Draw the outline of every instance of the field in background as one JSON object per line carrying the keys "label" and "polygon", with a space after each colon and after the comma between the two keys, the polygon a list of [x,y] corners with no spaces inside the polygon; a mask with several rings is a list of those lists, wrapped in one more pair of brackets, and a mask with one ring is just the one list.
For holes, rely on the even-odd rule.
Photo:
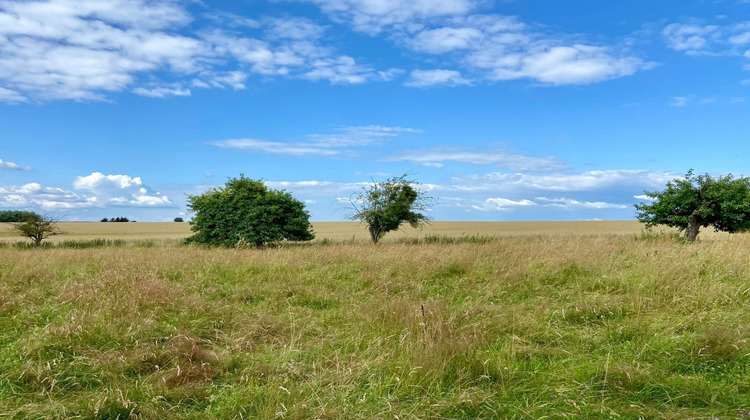
{"label": "field in background", "polygon": [[[636,221],[583,221],[579,222],[432,222],[421,229],[414,229],[408,226],[398,231],[387,234],[383,241],[397,241],[407,238],[422,238],[432,235],[452,236],[454,237],[480,235],[485,236],[551,235],[608,235],[637,234],[643,230],[643,225]],[[151,222],[141,223],[66,222],[58,224],[65,234],[52,237],[48,241],[55,242],[71,240],[107,239],[168,241],[177,241],[191,235],[189,223],[155,223]],[[353,240],[358,241],[366,241],[370,239],[364,225],[354,222],[314,222],[313,226],[316,234],[316,241],[330,240],[337,241]],[[0,242],[17,241],[23,240],[10,230],[10,225],[0,223]],[[721,236],[705,228],[701,233],[702,238]]]}

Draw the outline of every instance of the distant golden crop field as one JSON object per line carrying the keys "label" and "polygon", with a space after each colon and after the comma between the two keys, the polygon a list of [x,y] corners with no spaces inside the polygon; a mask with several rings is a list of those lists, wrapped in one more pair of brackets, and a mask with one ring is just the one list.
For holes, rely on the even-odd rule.
{"label": "distant golden crop field", "polygon": [[[396,232],[389,233],[384,240],[391,241],[406,238],[422,238],[428,235],[461,236],[481,235],[488,236],[547,235],[584,235],[635,234],[643,230],[643,225],[636,221],[585,221],[563,222],[454,222],[440,221],[431,223],[419,230],[407,226]],[[191,234],[189,223],[155,223],[149,222],[125,223],[77,222],[65,222],[58,225],[64,233],[49,239],[52,243],[63,240],[72,240],[102,238],[112,239],[174,241],[182,239]],[[368,237],[365,225],[355,222],[313,222],[317,242],[326,239],[338,241],[345,240],[366,241]],[[13,241],[21,239],[12,232],[9,224],[0,223],[0,241]],[[710,236],[709,230],[704,229],[700,236]]]}

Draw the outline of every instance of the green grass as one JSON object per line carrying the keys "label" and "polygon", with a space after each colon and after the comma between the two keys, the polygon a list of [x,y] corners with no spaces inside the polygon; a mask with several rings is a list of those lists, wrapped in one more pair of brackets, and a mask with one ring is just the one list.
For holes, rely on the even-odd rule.
{"label": "green grass", "polygon": [[362,242],[326,241],[319,244],[258,249],[214,249],[149,242],[121,244],[89,241],[32,250],[6,246],[0,250],[0,419],[102,419],[241,419],[590,418],[737,419],[750,405],[750,287],[749,235],[688,244],[670,235],[630,236],[532,236],[506,237],[476,236],[432,236],[371,246]]}

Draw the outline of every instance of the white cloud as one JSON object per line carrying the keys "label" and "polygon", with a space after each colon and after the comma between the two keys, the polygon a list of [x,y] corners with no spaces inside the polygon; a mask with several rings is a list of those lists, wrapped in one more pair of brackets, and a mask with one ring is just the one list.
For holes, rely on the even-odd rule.
{"label": "white cloud", "polygon": [[13,162],[4,161],[0,158],[0,170],[5,169],[27,171],[32,169],[28,167],[21,166]]}
{"label": "white cloud", "polygon": [[435,148],[429,149],[405,151],[387,158],[386,161],[410,161],[427,166],[442,166],[442,162],[456,162],[477,165],[492,165],[509,169],[513,171],[547,171],[563,169],[567,166],[560,159],[553,157],[532,157],[502,152],[493,151],[471,152],[458,149]]}
{"label": "white cloud", "polygon": [[0,102],[13,103],[17,103],[28,102],[28,99],[23,95],[16,91],[0,87]]}
{"label": "white cloud", "polygon": [[677,107],[684,107],[688,105],[689,99],[686,97],[673,97],[673,101],[670,104],[670,106]]}
{"label": "white cloud", "polygon": [[600,191],[610,189],[630,189],[641,190],[647,188],[662,188],[666,182],[684,175],[660,171],[634,170],[605,170],[574,173],[531,174],[525,173],[503,173],[499,172],[483,174],[458,176],[451,179],[451,183],[446,188],[451,191],[478,192],[494,191],[499,192],[538,191],[578,192],[587,191]]}
{"label": "white cloud", "polygon": [[553,46],[541,44],[523,51],[509,52],[504,48],[477,50],[468,56],[467,60],[472,66],[489,71],[489,78],[495,80],[533,79],[549,85],[588,84],[631,75],[640,70],[649,68],[650,64],[634,57],[616,57],[607,48],[578,44],[570,46]]}
{"label": "white cloud", "polygon": [[694,54],[706,49],[714,42],[715,35],[720,27],[713,25],[702,26],[693,24],[683,24],[675,23],[667,26],[663,29],[662,33],[666,40],[668,46],[673,49],[679,51],[684,51],[691,54]]}
{"label": "white cloud", "polygon": [[133,177],[121,174],[117,175],[106,175],[99,172],[95,172],[87,176],[77,177],[73,184],[75,190],[88,192],[90,194],[87,198],[95,198],[96,206],[118,205],[140,207],[172,207],[173,204],[166,195],[163,195],[158,192],[154,192],[144,185],[140,177]]}
{"label": "white cloud", "polygon": [[401,43],[416,51],[434,54],[450,53],[458,59],[458,63],[480,74],[483,78],[496,81],[503,80],[530,79],[549,85],[588,84],[631,75],[638,71],[652,67],[654,63],[647,63],[638,58],[630,56],[611,47],[588,45],[579,42],[567,44],[565,35],[553,35],[536,31],[514,17],[495,15],[468,15],[454,17],[441,23],[438,27],[419,30],[416,34],[400,33]]}
{"label": "white cloud", "polygon": [[641,195],[634,195],[633,197],[638,200],[647,201],[655,201],[655,199],[648,196],[648,195],[643,194]]}
{"label": "white cloud", "polygon": [[436,29],[426,30],[419,33],[410,41],[413,49],[419,51],[437,54],[444,53],[456,50],[463,50],[472,48],[476,43],[484,38],[483,32],[476,28],[457,28],[446,27]]}
{"label": "white cloud", "polygon": [[287,143],[261,140],[257,139],[243,138],[245,139],[233,139],[211,142],[210,144],[221,148],[234,149],[243,151],[296,156],[316,155],[323,156],[332,156],[339,155],[340,151],[324,147],[320,147],[314,144],[297,142],[293,142]]}
{"label": "white cloud", "polygon": [[455,15],[464,15],[475,8],[477,1],[471,0],[411,0],[407,1],[399,0],[299,0],[319,5],[323,11],[331,16],[336,20],[349,22],[358,31],[375,34],[381,31],[386,27],[412,27],[427,19]]}
{"label": "white cloud", "polygon": [[707,25],[694,20],[688,23],[675,23],[667,25],[662,31],[666,44],[670,48],[691,55],[742,55],[744,46],[750,43],[750,21],[724,25]]}
{"label": "white cloud", "polygon": [[[502,80],[529,79],[551,85],[588,84],[631,75],[638,71],[653,67],[654,63],[648,63],[618,48],[584,44],[580,42],[566,42],[567,35],[542,32],[512,16],[473,13],[482,2],[465,0],[300,0],[316,4],[337,21],[350,23],[354,29],[374,35],[387,30],[392,41],[415,51],[430,54],[450,54],[456,63],[478,73],[484,79],[493,81]],[[412,73],[412,79],[405,85],[420,87],[449,84],[454,85],[469,84],[468,80],[455,70],[419,70]]]}
{"label": "white cloud", "polygon": [[509,199],[501,198],[489,198],[481,205],[472,205],[471,207],[476,210],[485,211],[505,211],[512,210],[513,208],[533,206],[537,206],[537,203],[526,199],[518,201],[514,201]]}
{"label": "white cloud", "polygon": [[375,73],[368,67],[358,65],[352,57],[344,56],[340,56],[335,58],[325,58],[312,61],[312,70],[302,74],[302,78],[315,81],[320,80],[327,80],[333,84],[361,84],[373,78]]}
{"label": "white cloud", "polygon": [[284,38],[302,40],[307,40],[318,39],[324,35],[325,27],[319,25],[309,19],[296,17],[284,18],[286,19],[274,18],[267,19],[267,32],[272,36],[278,38]]}
{"label": "white cloud", "polygon": [[[292,17],[283,19],[267,18],[259,21],[229,14],[207,15],[226,29],[204,27],[194,30],[190,25],[192,17],[181,3],[172,1],[128,0],[35,0],[23,2],[0,0],[0,101],[10,103],[67,99],[78,100],[105,100],[108,93],[128,90],[149,97],[186,96],[190,91],[182,86],[244,89],[248,74],[324,80],[339,84],[355,84],[373,80],[384,80],[398,73],[395,69],[379,72],[358,63],[351,57],[340,55],[321,43],[325,28],[307,19]],[[245,33],[253,30],[257,32],[253,37]]]}
{"label": "white cloud", "polygon": [[595,209],[625,209],[631,207],[628,205],[603,202],[597,201],[598,202],[582,201],[565,198],[555,198],[537,197],[536,200],[546,203],[545,206],[557,207],[565,209],[574,209],[578,208]]}
{"label": "white cloud", "polygon": [[462,77],[458,71],[441,69],[436,69],[432,70],[413,70],[410,75],[410,80],[405,83],[405,86],[416,87],[428,87],[442,85],[450,86],[471,85],[469,81]]}
{"label": "white cloud", "polygon": [[136,88],[132,92],[138,95],[156,98],[164,98],[168,96],[190,96],[191,94],[190,88],[188,89],[177,87],[155,87],[149,89],[141,87]]}
{"label": "white cloud", "polygon": [[323,134],[309,134],[302,139],[282,142],[248,138],[215,141],[208,144],[224,148],[263,153],[296,156],[337,156],[352,152],[352,148],[379,144],[389,141],[400,134],[408,134],[421,133],[421,130],[397,126],[393,127],[374,125],[368,126],[356,126],[339,128],[337,133]]}

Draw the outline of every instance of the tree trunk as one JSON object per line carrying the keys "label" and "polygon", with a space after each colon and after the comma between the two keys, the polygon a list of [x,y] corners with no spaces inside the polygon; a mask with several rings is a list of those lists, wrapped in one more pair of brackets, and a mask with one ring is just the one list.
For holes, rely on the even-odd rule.
{"label": "tree trunk", "polygon": [[379,240],[379,236],[377,231],[374,229],[369,229],[371,240],[373,244],[377,244]]}
{"label": "tree trunk", "polygon": [[695,213],[690,217],[688,225],[685,232],[685,237],[691,242],[695,241],[699,232],[700,225],[698,221],[698,217]]}

